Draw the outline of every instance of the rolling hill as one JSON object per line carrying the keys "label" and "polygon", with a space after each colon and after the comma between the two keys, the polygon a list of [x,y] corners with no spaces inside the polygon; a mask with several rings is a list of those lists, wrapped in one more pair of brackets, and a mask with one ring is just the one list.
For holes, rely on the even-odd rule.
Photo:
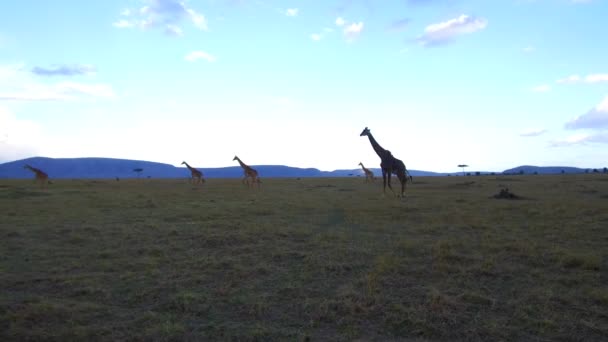
{"label": "rolling hill", "polygon": [[[50,178],[129,178],[143,177],[158,178],[176,178],[189,177],[190,173],[185,167],[178,167],[168,164],[147,161],[107,158],[58,158],[34,157],[0,164],[0,178],[31,178],[33,173],[23,168],[26,163],[43,170],[49,174]],[[314,168],[302,168],[279,165],[251,165],[260,172],[261,177],[339,177],[362,176],[363,172],[360,168],[324,171]],[[506,170],[502,173],[517,174],[523,172],[528,175],[536,172],[540,174],[561,173],[563,169],[565,173],[584,173],[585,169],[569,167],[554,167],[518,166],[518,167]],[[204,173],[205,177],[218,178],[238,178],[244,176],[240,166],[231,166],[215,168],[197,168]],[[416,170],[409,170],[414,177],[425,176],[445,176],[449,173],[444,173]],[[380,168],[371,168],[377,177],[381,175]],[[134,169],[143,169],[139,174]],[[452,175],[460,175],[460,172],[453,172]],[[481,172],[486,175],[489,172]]]}

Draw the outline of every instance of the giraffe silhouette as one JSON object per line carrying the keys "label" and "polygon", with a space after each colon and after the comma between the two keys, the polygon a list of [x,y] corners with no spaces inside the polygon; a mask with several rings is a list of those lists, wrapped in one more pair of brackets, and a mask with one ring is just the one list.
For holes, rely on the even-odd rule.
{"label": "giraffe silhouette", "polygon": [[368,182],[371,180],[372,182],[375,181],[375,177],[372,171],[368,169],[360,162],[358,165],[360,165],[365,174],[366,178],[366,180],[364,181]]}
{"label": "giraffe silhouette", "polygon": [[394,157],[390,151],[386,150],[380,146],[371,133],[371,132],[367,126],[361,133],[360,136],[367,136],[374,150],[381,160],[381,167],[383,179],[383,193],[385,193],[387,184],[390,190],[394,193],[391,184],[391,174],[396,174],[401,184],[401,191],[400,196],[404,197],[405,188],[408,177],[407,176],[407,170],[404,163],[400,160]]}
{"label": "giraffe silhouette", "polygon": [[191,172],[191,177],[190,181],[196,183],[203,183],[206,181],[204,180],[202,172],[190,166],[187,162],[183,161],[181,164],[186,166]]}
{"label": "giraffe silhouette", "polygon": [[48,174],[37,168],[35,168],[29,165],[25,165],[24,168],[34,172],[35,176],[35,181],[33,182],[39,182],[42,188],[45,188],[47,183],[51,184],[50,183],[49,179]]}
{"label": "giraffe silhouette", "polygon": [[[238,156],[235,156],[232,161],[237,160],[240,165],[243,169],[244,173],[244,177],[242,181],[243,185],[245,183],[249,186],[253,187],[254,183],[257,183],[259,189],[261,181],[259,177],[258,172],[254,169],[242,162]],[[250,177],[252,182],[250,185],[249,181]]]}

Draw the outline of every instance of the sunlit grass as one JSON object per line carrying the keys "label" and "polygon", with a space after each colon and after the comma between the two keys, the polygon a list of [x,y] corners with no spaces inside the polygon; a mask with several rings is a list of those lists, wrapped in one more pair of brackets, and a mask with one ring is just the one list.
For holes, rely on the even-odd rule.
{"label": "sunlit grass", "polygon": [[[58,180],[42,191],[29,181],[0,180],[0,250],[0,339],[5,340],[126,340],[306,340],[380,340],[403,339],[456,340],[602,340],[608,338],[606,254],[608,249],[608,183],[603,175],[581,175],[416,178],[406,191],[407,200],[382,196],[381,183],[367,184],[360,178],[310,179],[265,179],[260,190],[249,190],[237,180],[209,179],[204,186],[194,186],[183,180]],[[520,200],[493,199],[503,186],[519,196]]]}

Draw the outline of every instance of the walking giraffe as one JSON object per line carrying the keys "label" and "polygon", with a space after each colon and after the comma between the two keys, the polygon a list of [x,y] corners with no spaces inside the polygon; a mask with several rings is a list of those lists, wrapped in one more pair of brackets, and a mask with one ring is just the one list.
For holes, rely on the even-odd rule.
{"label": "walking giraffe", "polygon": [[200,171],[190,166],[187,162],[184,161],[180,164],[185,165],[189,169],[191,173],[191,177],[190,182],[194,182],[196,184],[205,182],[205,180],[203,177],[203,173]]}
{"label": "walking giraffe", "polygon": [[[240,165],[243,169],[244,173],[244,177],[242,181],[242,183],[246,183],[249,187],[253,187],[253,183],[257,183],[259,189],[261,181],[260,179],[257,171],[244,163],[236,156],[232,159],[234,160],[232,161],[237,160]],[[249,179],[251,179],[251,184],[249,183]]]}
{"label": "walking giraffe", "polygon": [[381,167],[383,179],[383,193],[386,193],[387,179],[389,188],[394,195],[394,192],[391,185],[391,177],[394,172],[396,174],[401,184],[401,191],[400,196],[404,197],[405,188],[407,180],[407,170],[403,162],[392,155],[390,151],[383,149],[374,138],[367,126],[361,133],[360,136],[367,136],[374,150],[381,159]]}
{"label": "walking giraffe", "polygon": [[24,168],[34,172],[35,176],[35,178],[34,182],[40,182],[41,188],[45,188],[47,183],[49,183],[48,176],[48,174],[37,168],[35,168],[29,165],[25,165]]}
{"label": "walking giraffe", "polygon": [[372,182],[375,181],[375,177],[372,171],[364,167],[364,166],[361,161],[358,165],[360,165],[362,168],[363,172],[364,172],[366,177],[365,181],[368,182],[371,180]]}

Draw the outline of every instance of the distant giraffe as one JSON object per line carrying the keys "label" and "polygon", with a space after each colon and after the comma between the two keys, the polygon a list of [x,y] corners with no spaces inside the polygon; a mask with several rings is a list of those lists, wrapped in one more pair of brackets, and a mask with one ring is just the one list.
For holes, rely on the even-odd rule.
{"label": "distant giraffe", "polygon": [[40,182],[41,187],[44,188],[46,187],[47,183],[50,183],[48,179],[48,174],[37,168],[35,168],[29,165],[25,165],[24,168],[29,170],[35,173],[35,178],[34,182]]}
{"label": "distant giraffe", "polygon": [[375,177],[372,171],[364,167],[364,166],[361,161],[358,165],[360,165],[361,166],[364,173],[365,173],[366,179],[365,181],[368,182],[371,180],[372,182],[375,181]]}
{"label": "distant giraffe", "polygon": [[[238,161],[244,172],[244,177],[242,181],[242,183],[252,187],[254,183],[257,183],[259,189],[259,187],[261,182],[257,171],[244,163],[236,156],[232,159]],[[251,179],[251,184],[249,183],[249,179]]]}
{"label": "distant giraffe", "polygon": [[381,159],[381,167],[383,179],[383,193],[385,193],[388,178],[388,187],[394,194],[391,184],[391,178],[392,172],[396,174],[401,184],[401,192],[400,196],[404,198],[404,193],[407,180],[407,170],[403,162],[392,155],[390,151],[383,149],[373,137],[369,129],[367,127],[361,132],[360,136],[367,136],[374,150]]}
{"label": "distant giraffe", "polygon": [[184,160],[181,164],[186,166],[191,172],[191,177],[190,181],[195,183],[195,184],[199,183],[203,183],[206,181],[204,180],[202,172],[192,167],[187,163]]}

